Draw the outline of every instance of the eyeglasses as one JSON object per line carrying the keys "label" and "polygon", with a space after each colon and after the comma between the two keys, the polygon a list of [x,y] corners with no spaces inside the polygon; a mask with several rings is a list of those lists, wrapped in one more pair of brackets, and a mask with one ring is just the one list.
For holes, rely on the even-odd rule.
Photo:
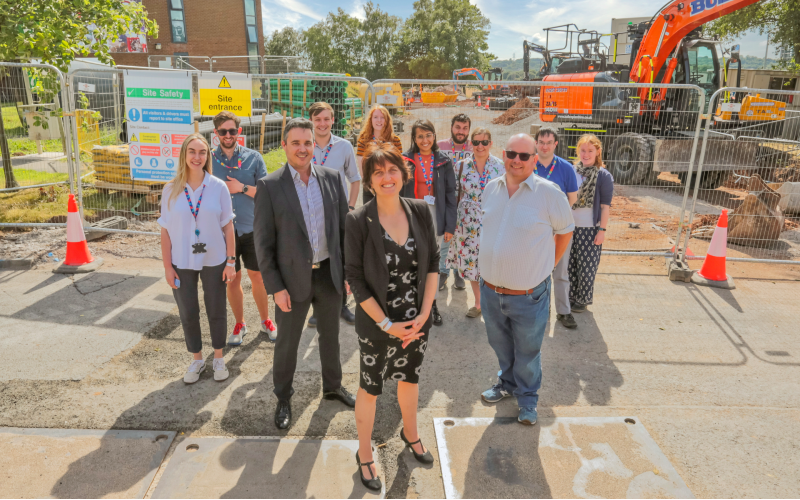
{"label": "eyeglasses", "polygon": [[491,141],[489,140],[472,140],[471,142],[473,146],[483,145],[484,146],[489,146],[489,145]]}
{"label": "eyeglasses", "polygon": [[505,154],[508,159],[513,160],[517,158],[518,155],[520,159],[520,161],[524,162],[529,160],[533,154],[529,153],[520,153],[513,151],[505,151]]}
{"label": "eyeglasses", "polygon": [[238,135],[238,129],[234,128],[230,129],[217,129],[217,134],[222,137],[223,137],[229,134],[232,136],[234,136]]}

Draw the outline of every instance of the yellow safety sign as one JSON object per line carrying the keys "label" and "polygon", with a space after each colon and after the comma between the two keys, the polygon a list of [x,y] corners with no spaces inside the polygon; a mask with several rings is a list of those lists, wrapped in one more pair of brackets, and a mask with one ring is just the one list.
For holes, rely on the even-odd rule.
{"label": "yellow safety sign", "polygon": [[213,116],[222,111],[228,111],[240,117],[252,116],[252,79],[249,75],[233,74],[204,73],[198,78],[199,88],[200,107],[202,116]]}
{"label": "yellow safety sign", "polygon": [[158,133],[146,133],[142,132],[141,134],[140,132],[140,141],[143,143],[160,143],[160,137]]}
{"label": "yellow safety sign", "polygon": [[135,133],[131,135],[130,143],[131,142],[138,142],[138,139]]}

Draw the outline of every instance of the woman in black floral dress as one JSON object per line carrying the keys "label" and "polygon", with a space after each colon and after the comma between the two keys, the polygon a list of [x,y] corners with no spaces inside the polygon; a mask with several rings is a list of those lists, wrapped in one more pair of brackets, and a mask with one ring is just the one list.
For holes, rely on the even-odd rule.
{"label": "woman in black floral dress", "polygon": [[417,459],[424,463],[432,463],[433,458],[419,439],[417,425],[418,383],[431,324],[431,311],[438,284],[439,249],[436,240],[432,215],[425,201],[399,197],[400,193],[410,174],[401,156],[389,145],[380,145],[365,157],[363,167],[365,185],[375,193],[375,198],[347,215],[345,246],[345,276],[357,302],[355,326],[361,352],[360,381],[355,410],[359,441],[358,462],[363,483],[369,488],[378,490],[382,487],[374,467],[371,443],[377,397],[382,393],[384,379],[397,380],[397,393],[403,421],[400,435]]}

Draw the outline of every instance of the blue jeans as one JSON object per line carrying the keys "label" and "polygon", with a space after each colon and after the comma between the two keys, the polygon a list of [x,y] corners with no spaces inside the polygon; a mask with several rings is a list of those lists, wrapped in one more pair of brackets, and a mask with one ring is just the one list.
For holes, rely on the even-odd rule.
{"label": "blue jeans", "polygon": [[544,281],[534,288],[531,294],[514,296],[499,294],[487,287],[482,279],[480,280],[481,306],[489,342],[497,355],[500,367],[500,383],[504,389],[515,396],[520,407],[537,407],[538,391],[541,386],[542,375],[541,362],[541,347],[549,316],[551,284],[549,275]]}

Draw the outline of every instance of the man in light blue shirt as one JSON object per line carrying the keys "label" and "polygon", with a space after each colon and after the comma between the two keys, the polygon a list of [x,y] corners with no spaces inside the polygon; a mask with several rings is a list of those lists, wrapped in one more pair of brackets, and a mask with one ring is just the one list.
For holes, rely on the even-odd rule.
{"label": "man in light blue shirt", "polygon": [[241,132],[239,117],[230,112],[224,111],[216,115],[213,120],[216,135],[219,139],[219,146],[212,151],[212,172],[214,176],[226,182],[231,196],[235,217],[234,221],[236,244],[235,266],[236,276],[228,285],[227,294],[236,322],[234,329],[228,340],[228,345],[239,346],[248,329],[244,320],[244,295],[241,283],[241,267],[243,263],[252,284],[252,294],[260,315],[262,332],[267,333],[272,342],[277,338],[277,328],[269,317],[268,298],[259,269],[253,239],[254,199],[256,191],[256,182],[267,175],[266,166],[262,156],[258,152],[237,144],[238,137]]}

